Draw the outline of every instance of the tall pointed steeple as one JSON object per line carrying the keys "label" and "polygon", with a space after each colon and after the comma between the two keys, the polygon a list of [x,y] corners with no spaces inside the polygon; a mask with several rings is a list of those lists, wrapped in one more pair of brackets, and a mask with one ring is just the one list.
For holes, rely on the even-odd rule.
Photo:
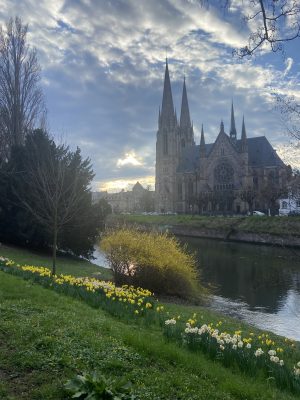
{"label": "tall pointed steeple", "polygon": [[243,117],[242,127],[241,142],[241,152],[247,152],[248,148],[247,142],[247,138],[245,125],[244,116]]}
{"label": "tall pointed steeple", "polygon": [[234,109],[233,105],[233,101],[232,100],[231,115],[231,121],[230,134],[230,138],[235,141],[237,138],[237,134],[235,124]]}
{"label": "tall pointed steeple", "polygon": [[180,128],[191,128],[192,126],[190,118],[190,114],[189,109],[187,94],[185,79],[185,76],[184,78],[183,86],[182,99],[181,107],[180,122]]}
{"label": "tall pointed steeple", "polygon": [[206,150],[204,134],[203,125],[202,123],[201,133],[200,146],[200,155],[201,159],[202,157],[206,157]]}
{"label": "tall pointed steeple", "polygon": [[161,114],[161,125],[171,126],[174,121],[174,108],[172,94],[170,79],[168,67],[168,62],[166,58],[165,76],[164,81],[163,97],[162,101]]}

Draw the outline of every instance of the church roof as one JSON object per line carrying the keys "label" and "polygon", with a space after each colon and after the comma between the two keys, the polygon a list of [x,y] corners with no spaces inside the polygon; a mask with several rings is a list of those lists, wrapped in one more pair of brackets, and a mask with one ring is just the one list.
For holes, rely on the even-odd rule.
{"label": "church roof", "polygon": [[[254,167],[263,167],[284,166],[284,164],[265,136],[250,138],[247,139],[248,151],[248,165]],[[192,146],[185,149],[178,167],[176,172],[193,172],[199,164],[200,156],[200,145],[195,145],[197,146]],[[213,142],[205,145],[206,151],[206,155],[209,156],[213,146]],[[240,149],[241,145],[241,140],[237,140],[236,143],[237,148]]]}

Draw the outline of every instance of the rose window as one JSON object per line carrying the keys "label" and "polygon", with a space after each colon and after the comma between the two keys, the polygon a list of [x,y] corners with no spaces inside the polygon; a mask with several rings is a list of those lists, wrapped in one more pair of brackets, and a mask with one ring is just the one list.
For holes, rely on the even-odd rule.
{"label": "rose window", "polygon": [[232,167],[229,163],[225,162],[222,162],[215,168],[214,172],[214,176],[216,181],[221,184],[224,183],[228,183],[233,182],[234,172],[233,168]]}

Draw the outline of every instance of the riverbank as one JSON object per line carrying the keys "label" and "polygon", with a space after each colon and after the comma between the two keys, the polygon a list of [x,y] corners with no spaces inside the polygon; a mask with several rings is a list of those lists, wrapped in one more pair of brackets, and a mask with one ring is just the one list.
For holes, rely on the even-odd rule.
{"label": "riverbank", "polygon": [[237,371],[233,371],[209,359],[199,352],[194,353],[180,347],[176,343],[166,342],[157,326],[146,327],[140,324],[126,323],[110,316],[100,309],[95,309],[82,302],[41,287],[17,277],[0,272],[0,298],[2,319],[0,333],[0,396],[2,400],[63,399],[67,398],[62,385],[78,373],[97,371],[108,378],[119,379],[123,377],[132,383],[133,392],[142,400],[183,399],[195,400],[211,398],[217,400],[225,399],[230,400],[244,399],[253,400],[281,399],[292,400],[298,398],[285,391],[278,390],[272,382],[260,377],[252,378]]}
{"label": "riverbank", "polygon": [[[211,360],[201,352],[191,352],[175,343],[164,340],[160,325],[145,325],[142,320],[125,320],[121,317],[115,318],[100,308],[92,308],[87,303],[42,287],[27,280],[0,271],[0,299],[1,309],[0,350],[0,397],[5,400],[30,399],[62,399],[67,397],[62,388],[64,383],[78,373],[98,371],[108,378],[118,379],[122,376],[133,383],[133,391],[141,399],[169,399],[173,398],[204,399],[209,398],[227,400],[245,398],[254,400],[263,399],[296,399],[291,393],[277,389],[274,382],[266,381],[263,375],[251,377],[234,368],[226,368],[218,362]],[[259,345],[263,347],[267,338],[277,347],[283,349],[282,356],[291,367],[300,359],[300,344],[257,329],[232,318],[228,318],[199,306],[189,306],[166,303],[164,312],[167,318],[175,317],[182,322],[192,318],[200,324],[208,323],[227,332],[241,331],[245,337],[251,337],[260,339]],[[27,264],[36,264],[35,254],[26,251]],[[81,277],[88,273],[87,267],[84,272],[77,271]],[[10,250],[8,246],[5,252],[18,250],[20,258],[22,249]],[[92,264],[89,273],[94,276]],[[71,260],[68,268],[72,267]]]}
{"label": "riverbank", "polygon": [[144,230],[155,229],[161,231],[168,231],[179,236],[185,236],[215,239],[230,241],[265,244],[294,247],[300,247],[300,217],[260,217],[254,216],[250,217],[246,216],[227,217],[219,216],[181,215],[111,215],[107,222],[108,227],[121,226],[125,224],[134,225],[138,225]]}

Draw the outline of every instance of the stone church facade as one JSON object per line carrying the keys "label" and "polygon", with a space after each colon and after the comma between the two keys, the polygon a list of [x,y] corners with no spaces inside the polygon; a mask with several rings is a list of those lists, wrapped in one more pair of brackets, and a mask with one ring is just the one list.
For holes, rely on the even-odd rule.
{"label": "stone church facade", "polygon": [[193,126],[191,121],[185,79],[183,83],[181,110],[179,122],[174,108],[168,66],[166,62],[162,104],[159,113],[156,146],[156,180],[155,187],[157,212],[198,213],[245,213],[254,209],[267,210],[270,206],[270,191],[274,192],[273,197],[284,191],[287,179],[288,169],[271,145],[265,136],[247,138],[244,117],[240,137],[238,137],[235,122],[233,103],[231,109],[231,123],[229,135],[225,131],[222,120],[219,133],[214,143],[206,144],[204,132],[202,124],[200,144],[195,144]]}

